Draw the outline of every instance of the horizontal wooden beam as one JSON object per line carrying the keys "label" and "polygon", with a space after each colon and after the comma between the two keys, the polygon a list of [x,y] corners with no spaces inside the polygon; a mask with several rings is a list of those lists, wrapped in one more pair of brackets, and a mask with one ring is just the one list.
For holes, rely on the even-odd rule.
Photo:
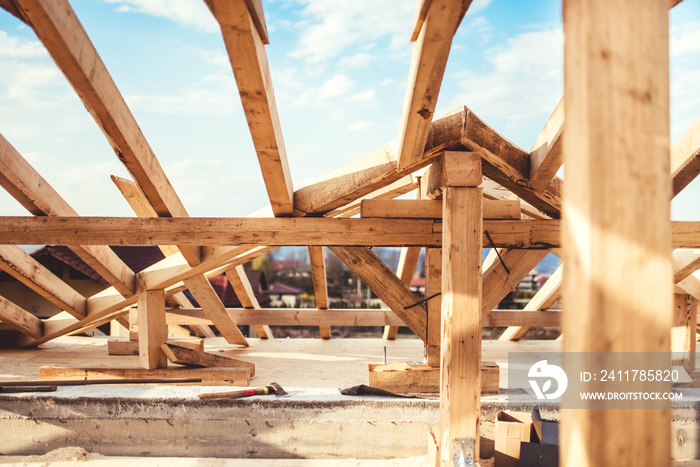
{"label": "horizontal wooden beam", "polygon": [[246,387],[250,385],[250,370],[246,368],[196,368],[176,367],[155,369],[94,367],[95,368],[58,366],[41,366],[39,370],[39,380],[79,380],[94,381],[104,379],[130,379],[153,378],[162,379],[201,378],[201,383],[180,383],[176,385],[225,386],[241,386]]}
{"label": "horizontal wooden beam", "polygon": [[61,309],[79,318],[86,316],[86,298],[54,274],[28,254],[23,251],[18,247],[13,245],[0,245],[0,270],[4,271]]}
{"label": "horizontal wooden beam", "polygon": [[[371,200],[363,200],[361,204],[361,217],[366,218],[409,218],[442,219],[442,201],[438,200],[389,200],[373,199]],[[485,200],[483,202],[483,213],[484,219],[520,219],[520,204],[519,200],[508,200],[504,201],[496,200]]]}
{"label": "horizontal wooden beam", "polygon": [[[412,365],[405,363],[389,363],[387,364],[369,364],[368,382],[370,387],[384,390],[394,393],[421,393],[436,394],[440,393],[440,368],[423,365]],[[481,394],[499,394],[500,368],[495,362],[481,362]]]}
{"label": "horizontal wooden beam", "polygon": [[39,339],[43,334],[43,322],[35,316],[4,297],[0,296],[0,321],[11,327],[32,338]]}
{"label": "horizontal wooden beam", "polygon": [[[0,244],[37,244],[75,242],[98,245],[199,244],[204,245],[289,246],[440,246],[442,223],[426,219],[264,218],[132,218],[110,217],[0,217]],[[493,241],[493,245],[485,236],[484,245],[507,248],[549,249],[559,247],[560,224],[558,220],[486,220],[483,225]],[[695,231],[700,223],[676,222],[674,226],[679,240],[685,246],[700,243],[700,235]],[[229,257],[235,256],[236,250],[221,250]],[[177,254],[165,259],[177,262]]]}

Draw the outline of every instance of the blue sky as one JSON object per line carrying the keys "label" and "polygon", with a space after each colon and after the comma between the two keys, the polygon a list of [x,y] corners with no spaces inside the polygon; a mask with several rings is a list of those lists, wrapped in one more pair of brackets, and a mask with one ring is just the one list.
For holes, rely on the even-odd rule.
{"label": "blue sky", "polygon": [[[218,25],[202,0],[72,0],[72,4],[191,216],[245,216],[268,203],[264,186]],[[410,0],[263,0],[271,42],[267,50],[293,182],[296,189],[397,138],[412,50],[409,40],[415,3]],[[562,94],[563,42],[560,1],[475,0],[455,37],[436,111],[438,115],[464,103],[509,140],[528,151]],[[111,180],[108,175],[128,176],[102,134],[32,31],[4,11],[0,11],[0,131],[81,215],[133,215]],[[671,141],[675,141],[700,114],[700,2],[688,0],[671,11]],[[672,203],[673,217],[678,220],[700,220],[700,184],[697,180]],[[24,215],[28,213],[4,191],[0,193],[0,215]]]}

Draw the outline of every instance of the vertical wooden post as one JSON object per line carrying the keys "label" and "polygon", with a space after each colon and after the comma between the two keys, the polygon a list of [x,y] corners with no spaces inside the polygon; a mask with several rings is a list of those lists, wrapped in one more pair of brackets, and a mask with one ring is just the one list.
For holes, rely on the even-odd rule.
{"label": "vertical wooden post", "polygon": [[696,342],[697,310],[697,300],[688,294],[674,294],[674,319],[671,339],[672,351],[674,354],[674,365],[681,365],[684,369],[690,373],[694,372],[696,361]]}
{"label": "vertical wooden post", "polygon": [[139,363],[142,368],[151,369],[167,367],[167,359],[161,350],[161,345],[165,343],[167,339],[167,327],[165,317],[165,299],[163,290],[149,290],[139,294],[137,298],[139,335]]}
{"label": "vertical wooden post", "polygon": [[[427,351],[427,365],[431,367],[439,367],[441,358],[441,302],[442,296],[439,295],[427,301],[428,314],[426,339]],[[442,248],[426,248],[425,266],[426,272],[426,298],[441,292],[442,288]]]}
{"label": "vertical wooden post", "polygon": [[481,180],[481,168],[479,154],[464,157],[461,163],[467,168],[472,165],[473,182],[466,179],[454,181],[448,179],[450,174],[444,174],[443,211],[442,269],[442,325],[440,415],[440,459],[452,466],[453,446],[454,440],[467,439],[473,440],[475,460],[478,456],[479,442],[481,372],[481,328],[482,266],[483,206],[482,189],[469,187],[478,185]]}
{"label": "vertical wooden post", "polygon": [[[669,74],[668,3],[656,0],[564,0],[565,60],[565,95],[566,105],[564,151],[566,182],[564,186],[562,237],[565,282],[564,286],[563,347],[566,352],[668,352],[670,348],[672,293],[669,157]],[[670,466],[670,410],[621,410],[562,409],[561,458],[562,466]]]}

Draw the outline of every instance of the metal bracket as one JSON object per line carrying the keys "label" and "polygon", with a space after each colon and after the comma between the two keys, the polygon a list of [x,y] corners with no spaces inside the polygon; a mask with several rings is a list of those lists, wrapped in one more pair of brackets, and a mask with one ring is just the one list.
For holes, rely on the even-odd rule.
{"label": "metal bracket", "polygon": [[475,458],[475,442],[474,438],[456,438],[452,440],[452,453],[453,465],[456,467],[476,467]]}

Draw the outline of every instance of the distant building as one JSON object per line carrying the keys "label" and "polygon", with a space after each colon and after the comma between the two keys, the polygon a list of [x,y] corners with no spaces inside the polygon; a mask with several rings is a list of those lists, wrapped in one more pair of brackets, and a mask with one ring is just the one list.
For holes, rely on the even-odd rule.
{"label": "distant building", "polygon": [[278,282],[276,282],[269,285],[267,289],[263,292],[268,296],[270,307],[277,307],[296,308],[300,306],[301,296],[304,291],[302,289]]}

